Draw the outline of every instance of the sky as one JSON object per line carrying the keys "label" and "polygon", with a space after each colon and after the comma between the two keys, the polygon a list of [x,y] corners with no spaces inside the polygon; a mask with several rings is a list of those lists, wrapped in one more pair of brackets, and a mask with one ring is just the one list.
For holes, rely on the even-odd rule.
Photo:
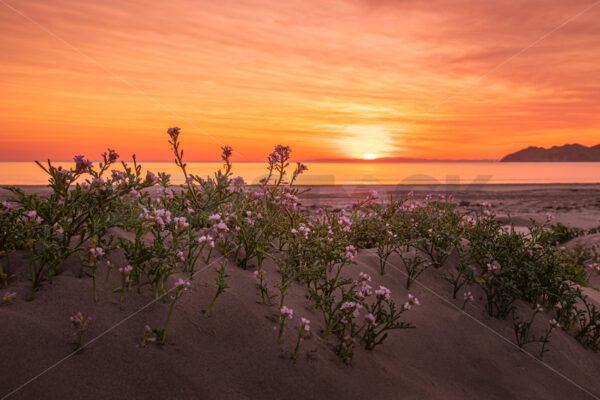
{"label": "sky", "polygon": [[446,159],[496,159],[530,145],[545,147],[577,142],[586,145],[600,144],[600,0],[522,0],[500,1],[462,0],[282,0],[160,1],[0,0],[0,160],[70,159],[77,153],[95,159],[109,146],[126,158],[134,152],[140,160],[171,160],[166,131],[170,126],[180,126],[186,160],[216,160],[223,145],[233,146],[237,161],[263,160],[276,144],[291,145],[295,159],[402,157]]}

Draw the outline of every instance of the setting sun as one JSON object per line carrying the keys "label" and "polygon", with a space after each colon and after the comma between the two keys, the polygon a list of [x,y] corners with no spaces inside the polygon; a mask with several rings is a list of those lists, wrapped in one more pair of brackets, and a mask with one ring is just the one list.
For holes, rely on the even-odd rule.
{"label": "setting sun", "polygon": [[373,160],[377,158],[378,158],[378,156],[372,153],[365,153],[367,154],[363,154],[362,158],[366,160]]}

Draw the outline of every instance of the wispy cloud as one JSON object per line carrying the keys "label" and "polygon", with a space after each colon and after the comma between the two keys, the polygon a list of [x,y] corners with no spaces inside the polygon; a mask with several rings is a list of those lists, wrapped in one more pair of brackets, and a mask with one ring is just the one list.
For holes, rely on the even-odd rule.
{"label": "wispy cloud", "polygon": [[[386,0],[284,1],[130,1],[78,2],[73,0],[39,1],[12,0],[8,3],[104,65],[206,132],[242,151],[246,159],[261,159],[271,146],[282,141],[293,146],[297,156],[304,159],[346,155],[357,135],[346,127],[375,127],[386,133],[387,147],[397,156],[460,158],[494,158],[525,145],[558,144],[575,139],[585,144],[595,144],[600,126],[600,76],[595,72],[600,62],[600,24],[600,7],[594,8],[432,112],[427,111],[594,1],[520,0],[511,2]],[[107,145],[116,146],[124,155],[135,150],[142,159],[170,159],[163,130],[172,125],[183,126],[188,157],[199,159],[214,158],[219,144],[210,141],[197,130],[126,85],[0,3],[0,128],[0,158],[67,158],[74,152],[98,153]]]}

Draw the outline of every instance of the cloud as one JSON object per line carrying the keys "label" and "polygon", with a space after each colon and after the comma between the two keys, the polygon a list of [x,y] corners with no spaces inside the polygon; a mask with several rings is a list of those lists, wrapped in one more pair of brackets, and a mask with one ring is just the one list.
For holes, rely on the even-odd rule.
{"label": "cloud", "polygon": [[[195,159],[215,158],[220,143],[230,143],[249,159],[262,159],[275,142],[288,141],[301,159],[327,157],[327,134],[340,141],[353,139],[357,135],[344,129],[330,130],[327,126],[374,126],[386,131],[389,147],[402,156],[468,158],[473,155],[465,140],[477,144],[477,157],[500,157],[517,143],[545,145],[557,144],[574,138],[591,145],[600,127],[600,78],[596,72],[600,54],[591,50],[600,47],[599,5],[498,68],[494,68],[589,5],[592,0],[544,0],[500,2],[433,0],[425,2],[416,0],[254,1],[105,1],[101,3],[58,0],[54,2],[14,0],[11,4],[82,52],[77,52],[5,7],[0,7],[0,25],[4,34],[0,39],[0,128],[5,132],[20,126],[20,140],[0,138],[0,158],[10,158],[13,154],[67,158],[80,144],[76,136],[95,138],[84,145],[92,152],[100,152],[108,144],[118,147],[124,135],[132,139],[121,152],[134,152],[136,143],[154,143],[141,151],[147,158],[170,158],[164,142],[164,130],[170,125],[183,125],[190,148],[185,152]],[[51,136],[58,142],[51,155],[45,145],[28,153],[28,144]],[[539,132],[548,132],[546,143]]]}

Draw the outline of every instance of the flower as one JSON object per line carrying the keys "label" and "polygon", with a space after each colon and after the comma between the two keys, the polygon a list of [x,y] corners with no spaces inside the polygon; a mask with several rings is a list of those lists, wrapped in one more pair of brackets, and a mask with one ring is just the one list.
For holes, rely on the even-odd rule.
{"label": "flower", "polygon": [[304,171],[308,170],[308,167],[302,163],[301,162],[297,162],[296,175],[299,175],[303,173]]}
{"label": "flower", "polygon": [[555,320],[557,319],[553,319],[549,320],[549,323],[552,328],[560,328],[560,324]]}
{"label": "flower", "polygon": [[177,282],[176,281],[175,288],[179,291],[183,291],[188,289],[191,285],[191,283],[180,278]]}
{"label": "flower", "polygon": [[376,319],[374,315],[371,313],[369,313],[365,315],[365,321],[366,321],[368,325],[376,326],[376,322],[375,324]]}
{"label": "flower", "polygon": [[231,147],[226,145],[226,146],[221,147],[222,151],[222,159],[226,161],[232,154],[232,149]]}
{"label": "flower", "polygon": [[544,310],[542,306],[540,304],[536,304],[536,312],[543,312]]}
{"label": "flower", "polygon": [[494,263],[488,264],[487,263],[487,267],[488,271],[496,271],[500,269],[500,266],[498,262],[496,261],[492,262]]}
{"label": "flower", "polygon": [[36,211],[34,210],[29,211],[25,212],[25,214],[28,219],[28,220],[24,222],[34,222],[38,224],[40,224],[42,223],[42,219],[38,216]]}
{"label": "flower", "polygon": [[276,146],[274,151],[270,154],[269,153],[268,159],[269,163],[273,164],[284,163],[289,160],[291,152],[291,148],[288,146],[282,146],[281,144]]}
{"label": "flower", "polygon": [[371,278],[367,273],[361,272],[359,274],[360,279],[369,282],[371,282]]}
{"label": "flower", "polygon": [[305,332],[309,332],[310,330],[310,320],[307,319],[302,317],[301,320],[302,326]]}
{"label": "flower", "polygon": [[244,177],[239,176],[237,177],[236,177],[231,180],[231,184],[235,187],[240,187],[245,185],[246,184],[243,178]]}
{"label": "flower", "polygon": [[172,127],[168,129],[167,132],[173,142],[177,140],[181,129],[178,127]]}
{"label": "flower", "polygon": [[80,172],[86,172],[90,170],[93,166],[92,162],[88,159],[84,160],[84,156],[82,155],[78,155],[73,157],[76,164],[76,170]]}
{"label": "flower", "polygon": [[151,171],[147,171],[146,176],[146,178],[145,178],[148,183],[157,184],[159,180],[157,176],[153,173]]}
{"label": "flower", "polygon": [[374,292],[377,297],[382,297],[387,300],[389,300],[391,295],[391,291],[387,288],[383,286],[379,286],[379,289],[375,290],[375,292]]}
{"label": "flower", "polygon": [[411,309],[413,305],[420,305],[420,303],[418,299],[414,296],[412,294],[408,294],[408,298],[409,300],[404,304],[404,308],[407,310],[409,310]]}
{"label": "flower", "polygon": [[90,249],[90,253],[95,256],[101,256],[105,255],[105,253],[103,249],[99,247],[95,247],[97,248],[92,248]]}
{"label": "flower", "polygon": [[12,303],[16,298],[17,293],[15,292],[10,292],[10,291],[6,293],[5,294],[2,299],[3,301],[8,303]]}
{"label": "flower", "polygon": [[413,303],[415,305],[420,305],[418,298],[409,293],[408,296],[409,301]]}
{"label": "flower", "polygon": [[293,317],[293,309],[291,309],[286,306],[282,306],[281,310],[280,308],[280,313],[282,317],[282,319],[286,319],[291,320]]}
{"label": "flower", "polygon": [[108,147],[108,152],[109,153],[105,152],[102,154],[103,158],[105,164],[114,162],[119,158],[119,154],[116,153],[116,151],[109,148]]}
{"label": "flower", "polygon": [[89,317],[85,321],[83,314],[79,311],[76,315],[72,316],[69,318],[72,323],[74,327],[81,330],[84,329],[87,324],[87,322],[93,320],[91,319],[93,318]]}

